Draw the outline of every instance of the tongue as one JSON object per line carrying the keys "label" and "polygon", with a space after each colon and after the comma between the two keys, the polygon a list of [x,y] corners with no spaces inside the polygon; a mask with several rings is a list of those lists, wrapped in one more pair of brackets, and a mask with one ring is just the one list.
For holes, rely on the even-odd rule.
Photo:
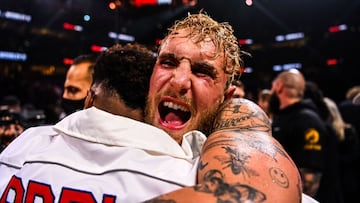
{"label": "tongue", "polygon": [[181,125],[183,123],[180,117],[178,116],[174,113],[168,113],[165,117],[165,121],[168,123],[170,123],[174,125]]}

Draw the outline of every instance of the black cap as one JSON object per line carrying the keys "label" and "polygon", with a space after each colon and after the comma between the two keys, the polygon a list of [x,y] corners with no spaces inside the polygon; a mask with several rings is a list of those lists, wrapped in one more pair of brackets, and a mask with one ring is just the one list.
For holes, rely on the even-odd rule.
{"label": "black cap", "polygon": [[20,114],[16,112],[12,112],[7,109],[2,109],[4,110],[0,110],[0,125],[17,124],[21,124],[21,116]]}

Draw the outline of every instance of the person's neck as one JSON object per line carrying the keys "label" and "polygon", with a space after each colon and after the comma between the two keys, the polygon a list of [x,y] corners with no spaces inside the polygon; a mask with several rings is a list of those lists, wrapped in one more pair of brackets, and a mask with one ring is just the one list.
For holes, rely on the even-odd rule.
{"label": "person's neck", "polygon": [[115,115],[118,115],[130,118],[135,120],[142,121],[144,120],[143,115],[143,111],[140,109],[133,109],[129,107],[125,104],[121,98],[109,96],[105,96],[100,94],[99,96],[98,94],[93,104],[95,107],[104,111],[111,113]]}
{"label": "person's neck", "polygon": [[300,101],[302,99],[298,98],[287,98],[280,102],[280,109],[283,109],[291,105]]}
{"label": "person's neck", "polygon": [[93,105],[97,108],[107,112],[112,113],[112,114],[126,117],[139,121],[143,122],[143,118],[142,111],[138,109],[132,109],[128,107],[124,107],[128,109],[124,111],[122,105],[119,105],[115,103],[116,104],[110,105],[99,105],[101,106]]}

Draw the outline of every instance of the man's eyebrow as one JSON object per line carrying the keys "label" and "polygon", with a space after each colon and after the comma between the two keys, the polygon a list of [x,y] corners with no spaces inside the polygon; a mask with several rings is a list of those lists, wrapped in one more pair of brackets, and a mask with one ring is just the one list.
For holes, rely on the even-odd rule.
{"label": "man's eyebrow", "polygon": [[163,53],[159,55],[158,58],[161,59],[167,58],[176,59],[176,58],[175,54],[171,53]]}
{"label": "man's eyebrow", "polygon": [[211,64],[207,63],[203,61],[198,61],[192,64],[192,66],[196,67],[200,67],[208,70],[209,71],[210,71],[215,75],[219,74],[218,73],[217,69]]}
{"label": "man's eyebrow", "polygon": [[[201,68],[206,69],[210,72],[215,76],[219,75],[218,74],[218,71],[213,65],[208,63],[205,61],[196,61],[191,63],[192,68]],[[158,56],[158,59],[162,60],[166,59],[177,60],[182,60],[178,58],[177,58],[175,54],[171,53],[163,53]]]}

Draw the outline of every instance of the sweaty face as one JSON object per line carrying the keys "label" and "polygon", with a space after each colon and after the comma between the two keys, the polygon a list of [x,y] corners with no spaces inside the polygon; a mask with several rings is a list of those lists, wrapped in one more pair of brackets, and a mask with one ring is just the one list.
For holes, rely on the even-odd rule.
{"label": "sweaty face", "polygon": [[195,44],[191,38],[185,37],[188,31],[179,29],[178,34],[170,36],[162,45],[151,77],[146,119],[147,122],[166,131],[180,144],[183,134],[191,130],[201,130],[214,116],[220,103],[223,101],[226,82],[228,75],[224,73],[223,69],[224,63],[224,56],[221,54],[215,58],[215,47],[211,40],[207,39],[199,43]]}

